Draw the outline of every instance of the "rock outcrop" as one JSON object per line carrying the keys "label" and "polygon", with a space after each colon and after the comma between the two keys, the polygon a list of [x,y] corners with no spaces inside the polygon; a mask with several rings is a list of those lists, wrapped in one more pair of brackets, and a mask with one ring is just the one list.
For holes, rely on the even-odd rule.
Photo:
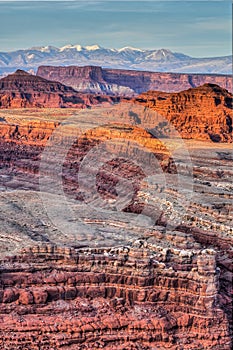
{"label": "rock outcrop", "polygon": [[101,68],[97,66],[75,67],[42,67],[38,67],[37,76],[46,77],[46,79],[59,81],[68,86],[72,87],[76,90],[81,92],[90,93],[99,93],[111,95],[131,95],[135,94],[135,89],[128,87],[127,83],[122,84],[116,80],[116,82],[111,82],[106,75],[106,70]]}
{"label": "rock outcrop", "polygon": [[[72,88],[56,82],[49,81],[43,78],[31,75],[22,71],[17,71],[16,73],[0,80],[0,108],[25,108],[29,107],[50,108],[90,108],[97,105],[107,106],[121,102],[128,102],[145,106],[156,111],[158,115],[147,116],[145,121],[140,115],[132,119],[134,125],[143,124],[155,137],[171,137],[171,125],[175,128],[181,137],[185,139],[210,140],[214,142],[232,142],[232,94],[217,85],[211,84],[205,84],[199,87],[186,90],[176,93],[169,93],[157,91],[149,91],[133,98],[87,94],[77,92]],[[12,126],[8,132],[3,130],[10,127],[4,125],[1,133],[5,135],[8,133],[18,133],[18,125]],[[92,72],[96,78],[102,73],[97,69],[93,72],[88,70],[87,75]],[[26,129],[36,128],[36,124],[34,126],[27,124]],[[46,128],[46,125],[40,125],[39,128]],[[30,134],[26,131],[21,133]]]}
{"label": "rock outcrop", "polygon": [[[127,246],[106,249],[94,248],[63,248],[49,245],[37,246],[24,250],[21,255],[1,261],[0,308],[2,322],[0,326],[0,349],[42,349],[88,349],[92,348],[119,349],[160,349],[169,348],[173,350],[188,349],[206,349],[226,350],[230,349],[230,340],[228,332],[228,322],[219,302],[218,289],[219,276],[216,267],[216,254],[214,250],[189,249],[192,245],[191,240],[188,250],[183,239],[183,248],[163,246],[157,242],[161,239],[161,233],[155,231],[151,237],[135,241]],[[177,233],[177,243],[181,241]]]}
{"label": "rock outcrop", "polygon": [[[156,139],[152,132],[158,113],[153,111],[153,101],[139,98],[133,108],[152,103],[143,117],[133,109],[129,111],[127,103],[104,109],[93,108],[74,113],[74,109],[40,109],[0,110],[0,146],[3,151],[0,155],[0,242],[0,350],[96,349],[100,348],[113,349],[230,350],[232,331],[232,215],[232,189],[231,148],[229,144],[187,140],[181,144],[181,139],[170,139],[172,149],[168,149],[167,139]],[[204,86],[201,94],[196,89],[173,96],[180,109],[184,102],[184,114],[189,113],[187,100],[194,107],[209,111],[227,112],[230,108],[222,106],[228,93],[216,86]],[[117,185],[122,179],[128,183],[123,189],[133,188],[132,202],[119,209],[114,207],[109,211],[95,205],[88,177],[92,173],[96,174],[95,190],[99,196],[111,203],[118,199]],[[154,156],[160,165],[153,169],[152,176],[160,167],[165,178],[165,185],[158,176],[156,182],[143,180],[150,175],[143,166],[148,163],[152,169]],[[57,167],[57,160],[62,154],[63,144],[76,128],[83,130],[82,136],[72,141],[62,159],[62,168]],[[80,193],[79,172],[84,160],[90,160]],[[97,149],[105,141],[111,158],[102,162],[103,153]],[[132,141],[145,149],[141,155],[139,147],[135,149],[125,148]],[[56,174],[62,182],[62,193],[56,193]],[[50,137],[55,130],[57,138],[57,143],[48,143]],[[157,93],[152,92],[152,97],[162,109]],[[177,225],[169,224],[170,216],[178,219]],[[45,147],[52,151],[50,157],[44,157]],[[47,187],[40,186],[43,176],[48,183]],[[177,187],[177,172],[181,181],[181,188]],[[216,106],[214,100],[216,94],[221,102]],[[72,215],[65,209],[68,202],[72,211]],[[184,148],[188,150],[191,161],[188,161]],[[161,125],[160,131],[167,131],[166,125]],[[193,186],[192,195],[189,199],[189,187]],[[171,151],[176,150],[175,164]],[[140,163],[140,156],[145,157],[145,163]],[[65,126],[59,135],[58,129],[61,125]],[[173,100],[165,94],[169,104]]]}
{"label": "rock outcrop", "polygon": [[[165,137],[167,132],[165,129],[169,129],[169,122],[173,125],[179,133],[183,139],[210,140],[214,142],[232,142],[232,128],[233,110],[232,112],[233,103],[232,94],[217,85],[209,84],[205,84],[202,86],[186,90],[179,93],[167,93],[156,91],[150,91],[139,96],[134,99],[134,103],[139,103],[156,111],[168,121],[164,128],[164,135]],[[162,132],[163,128],[161,127]]]}
{"label": "rock outcrop", "polygon": [[21,70],[17,70],[16,72],[0,80],[0,108],[47,108],[62,108],[66,107],[79,108],[85,108],[92,105],[96,105],[102,103],[112,103],[114,99],[104,96],[97,96],[79,93],[72,88],[64,85],[58,82],[50,81],[47,80],[38,76],[35,76]]}
{"label": "rock outcrop", "polygon": [[37,71],[37,75],[46,79],[54,81],[58,81],[68,86],[73,87],[76,91],[107,94],[114,95],[130,95],[141,93],[150,90],[156,90],[168,92],[178,92],[190,88],[197,87],[206,83],[216,84],[232,92],[233,90],[232,79],[230,75],[187,74],[171,73],[162,73],[128,70],[109,69],[96,66],[87,66],[83,67],[71,66],[67,67],[45,66],[40,66]]}

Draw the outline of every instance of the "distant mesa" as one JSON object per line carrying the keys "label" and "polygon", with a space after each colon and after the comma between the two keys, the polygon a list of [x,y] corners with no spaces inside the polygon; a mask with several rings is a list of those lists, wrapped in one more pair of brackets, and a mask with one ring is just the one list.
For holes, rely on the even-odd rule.
{"label": "distant mesa", "polygon": [[68,87],[58,82],[50,81],[41,77],[34,75],[24,71],[25,70],[17,69],[16,72],[5,77],[0,80],[0,91],[6,91],[13,92],[11,91],[20,92],[25,92],[30,93],[30,91],[49,93],[50,92],[75,92],[71,87]]}
{"label": "distant mesa", "polygon": [[112,103],[117,99],[115,98],[80,93],[76,91],[71,87],[69,87],[59,82],[51,81],[38,76],[33,75],[19,69],[14,73],[0,80],[0,108],[27,108],[31,107],[40,108],[85,108],[89,106],[99,104],[103,102]]}
{"label": "distant mesa", "polygon": [[190,74],[168,73],[159,73],[143,71],[110,69],[102,68],[99,66],[88,66],[83,66],[85,67],[73,66],[64,67],[60,66],[41,66],[38,68],[37,75],[46,79],[60,82],[68,86],[72,87],[76,90],[82,92],[100,93],[114,95],[125,95],[130,96],[151,90],[158,90],[168,92],[178,92],[186,89],[196,87],[208,83],[216,84],[232,92],[233,90],[232,76],[228,76],[204,74]]}
{"label": "distant mesa", "polygon": [[[211,83],[206,83],[201,86],[171,93],[151,90],[136,96],[126,98],[123,96],[111,96],[79,92],[72,88],[57,81],[48,80],[39,76],[32,75],[21,70],[17,70],[16,72],[0,80],[0,108],[27,108],[31,107],[38,108],[86,108],[101,104],[108,105],[118,102],[139,104],[154,110],[168,120],[164,125],[157,125],[155,120],[151,120],[149,129],[153,129],[156,135],[158,134],[162,137],[169,137],[169,122],[173,125],[182,137],[186,139],[210,140],[214,142],[232,142],[232,94],[218,85]],[[74,77],[74,81],[82,81],[88,84],[92,81],[97,81],[104,86],[105,82],[104,77],[105,72],[99,67],[85,67],[81,69],[77,69],[77,67],[69,67],[70,77]],[[63,73],[66,81],[67,68],[58,68],[51,71],[49,66],[47,74],[54,79],[61,78]],[[46,66],[44,70],[46,73]]]}

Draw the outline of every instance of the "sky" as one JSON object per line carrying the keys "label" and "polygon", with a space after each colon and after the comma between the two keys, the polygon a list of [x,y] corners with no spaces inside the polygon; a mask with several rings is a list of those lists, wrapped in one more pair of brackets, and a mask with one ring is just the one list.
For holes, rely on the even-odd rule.
{"label": "sky", "polygon": [[112,48],[118,48],[129,46],[147,49],[155,49],[166,48],[176,52],[181,52],[194,57],[205,57],[230,55],[232,51],[231,24],[232,9],[230,0],[186,1],[179,0],[173,1],[164,0],[160,1],[153,0],[147,1],[116,1],[112,0],[98,1],[74,1],[70,0],[62,1],[41,1],[0,1],[0,51],[12,51],[18,49],[50,45],[60,47],[69,44],[79,44],[83,46],[97,44],[103,47]]}

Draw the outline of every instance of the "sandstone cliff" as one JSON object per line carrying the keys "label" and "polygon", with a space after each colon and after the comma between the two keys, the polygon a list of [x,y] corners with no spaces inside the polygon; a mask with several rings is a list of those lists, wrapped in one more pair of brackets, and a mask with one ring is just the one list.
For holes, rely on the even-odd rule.
{"label": "sandstone cliff", "polygon": [[[169,122],[173,125],[182,137],[186,139],[211,140],[214,142],[232,142],[232,123],[233,113],[232,108],[233,104],[232,95],[227,90],[223,89],[216,85],[210,84],[205,84],[202,86],[186,90],[178,93],[167,93],[156,91],[150,91],[139,96],[133,100],[135,103],[139,103],[156,111],[168,120],[167,125],[160,128],[164,131],[164,136],[169,133]],[[156,125],[155,133],[159,127]]]}
{"label": "sandstone cliff", "polygon": [[[232,174],[229,144],[186,141],[192,159],[194,186],[192,199],[186,207],[186,192],[178,192],[172,178],[178,170],[182,176],[182,187],[186,188],[192,177],[185,155],[180,154],[177,164],[173,165],[167,148],[139,125],[109,124],[109,114],[100,114],[105,124],[98,128],[94,127],[71,145],[64,162],[62,172],[63,187],[65,199],[73,202],[74,218],[67,223],[69,227],[78,222],[82,224],[80,230],[65,234],[53,222],[43,206],[38,178],[44,174],[40,167],[41,156],[45,145],[54,130],[72,114],[74,110],[0,110],[1,125],[0,184],[2,191],[0,195],[0,243],[0,350],[13,350],[30,349],[34,350],[71,349],[122,349],[221,350],[231,350],[232,311],[232,230],[230,226],[232,195],[230,191]],[[96,185],[101,196],[111,200],[116,198],[116,187],[119,177],[131,182],[135,193],[132,205],[128,205],[125,211],[98,212],[91,206],[86,205],[80,192],[78,174],[81,162],[101,141],[123,138],[126,144],[130,141],[137,142],[156,156],[167,180],[165,200],[154,193],[153,188],[143,182],[144,176],[143,169],[133,163],[136,156],[130,153],[129,160],[115,157],[113,142],[110,149],[113,157],[98,170]],[[179,228],[166,229],[166,217],[180,211],[180,203],[185,203],[186,210]],[[54,194],[53,182],[49,182],[49,187],[44,196],[50,199],[51,207],[59,209],[63,204],[59,195]],[[134,219],[147,203],[151,205],[145,213],[148,221],[154,219],[154,226],[138,225]],[[62,143],[53,149],[55,156],[47,161],[52,170],[56,168],[56,156],[61,150]],[[122,114],[120,110],[120,117],[126,123],[138,121],[136,114]],[[95,126],[96,109],[87,112]],[[66,211],[55,214],[58,220],[66,220]],[[87,172],[86,187],[81,187],[87,196],[89,192]],[[83,119],[79,118],[79,122],[91,122],[83,112]],[[90,173],[95,170],[89,166]],[[119,113],[119,104],[115,108]],[[97,163],[101,161],[99,153]]]}
{"label": "sandstone cliff", "polygon": [[170,247],[160,244],[162,234],[156,230],[150,238],[138,240],[123,247],[105,249],[95,248],[63,248],[49,245],[37,246],[24,250],[20,256],[6,259],[1,262],[0,310],[2,321],[0,327],[0,349],[41,349],[89,349],[93,348],[118,349],[161,349],[168,348],[173,350],[188,349],[201,349],[230,350],[227,317],[221,309],[218,299],[218,275],[216,267],[215,251],[211,249],[201,250],[189,249],[192,245],[188,235],[189,248],[185,248],[185,240],[181,234],[177,234],[177,242],[183,241],[183,249],[173,247],[174,239]]}
{"label": "sandstone cliff", "polygon": [[[0,184],[1,188],[0,199],[0,350],[107,349],[112,349],[230,350],[232,330],[232,216],[231,147],[226,143],[186,141],[183,145],[189,149],[193,170],[179,147],[181,140],[171,140],[174,148],[179,150],[175,165],[165,144],[152,136],[157,132],[166,136],[169,131],[169,121],[173,122],[183,136],[210,139],[210,135],[203,132],[203,123],[208,126],[207,130],[216,130],[222,141],[229,141],[231,123],[226,122],[232,102],[230,93],[216,86],[209,85],[175,94],[149,92],[133,100],[135,105],[148,105],[151,109],[140,120],[140,115],[128,109],[127,103],[115,106],[113,114],[108,109],[81,111],[78,118],[79,124],[72,124],[73,109],[40,109],[0,110]],[[74,215],[67,223],[67,212],[59,209],[64,207],[61,196],[54,193],[53,181],[49,181],[48,192],[41,191],[39,180],[45,170],[48,177],[50,169],[56,176],[56,158],[61,152],[63,142],[58,142],[53,148],[52,157],[47,159],[46,169],[41,168],[41,157],[48,139],[67,117],[69,121],[64,138],[75,128],[87,125],[87,130],[67,151],[61,173],[65,201],[71,201]],[[101,164],[97,171],[95,187],[102,198],[111,201],[117,198],[116,184],[123,178],[132,184],[134,195],[131,202],[121,211],[98,211],[84,200],[93,189],[89,187],[89,173],[95,172],[95,168],[89,165],[84,184],[80,192],[78,175],[82,161],[90,155],[93,149],[94,165]],[[102,165],[101,153],[95,151],[95,147],[112,139],[123,139],[126,145],[131,141],[143,146],[151,157],[155,155],[166,179],[165,197],[160,196],[162,188],[158,180],[156,184],[143,181],[146,174],[141,167],[133,162],[139,160],[138,148],[124,158],[117,156],[117,141],[109,146],[111,158]],[[53,221],[40,198],[44,195],[54,209],[57,221],[63,221],[74,230],[65,233]],[[180,225],[175,228],[166,226],[170,215],[181,215]],[[153,109],[166,116],[168,121],[155,130],[155,124],[159,119]],[[149,208],[144,213],[146,222],[153,222],[149,227],[135,220],[145,207]],[[178,171],[182,180],[182,189],[177,191],[175,175]],[[189,203],[186,189],[193,180],[193,192]],[[96,117],[101,118],[101,127],[96,127]],[[9,83],[9,88],[14,94],[15,84]],[[38,99],[36,82],[34,102]],[[27,84],[19,88],[28,90]],[[110,125],[111,115],[115,122]]]}
{"label": "sandstone cliff", "polygon": [[0,108],[32,108],[30,107],[57,108],[71,107],[76,108],[85,108],[92,105],[96,105],[104,102],[111,103],[114,101],[109,97],[101,96],[97,96],[79,93],[72,88],[64,85],[58,82],[50,81],[40,77],[32,75],[21,70],[17,70],[16,72],[0,80]]}
{"label": "sandstone cliff", "polygon": [[81,67],[73,66],[67,67],[45,66],[38,67],[37,75],[49,80],[58,81],[64,84],[72,87],[78,91],[86,92],[121,95],[129,95],[141,93],[150,90],[158,90],[168,92],[176,92],[190,88],[197,87],[206,83],[216,84],[230,91],[233,91],[232,79],[231,76],[224,75],[192,74],[166,73],[160,73],[130,70],[106,69],[96,66],[89,66]]}
{"label": "sandstone cliff", "polygon": [[[142,105],[154,110],[165,119],[162,123],[159,117],[147,117],[148,121],[142,120],[144,126],[156,136],[165,137],[170,136],[170,124],[174,126],[182,138],[188,139],[209,140],[216,142],[232,142],[232,94],[217,85],[211,84],[205,84],[199,87],[186,90],[176,93],[169,93],[157,91],[149,91],[134,98],[129,98],[79,93],[72,88],[57,82],[50,81],[40,77],[31,75],[22,71],[17,71],[16,73],[0,80],[0,108],[25,108],[29,107],[52,108],[85,108],[100,105],[109,105],[121,102],[128,102]],[[92,78],[101,80],[101,71],[97,66],[96,69],[86,70],[75,72],[81,76],[84,72],[87,78],[91,74]],[[141,124],[140,120],[141,116],[139,115],[134,121],[136,125]],[[66,75],[66,70],[61,70]]]}

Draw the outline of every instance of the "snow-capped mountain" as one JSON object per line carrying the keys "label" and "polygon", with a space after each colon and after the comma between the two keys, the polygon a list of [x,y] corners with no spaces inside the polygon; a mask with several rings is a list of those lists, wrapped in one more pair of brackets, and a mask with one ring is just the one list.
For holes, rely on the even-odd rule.
{"label": "snow-capped mountain", "polygon": [[173,52],[167,49],[150,50],[146,50],[130,47],[126,47],[119,49],[104,48],[97,45],[85,46],[68,44],[60,48],[52,46],[38,47],[10,52],[0,52],[0,75],[6,74],[16,68],[27,69],[32,69],[36,70],[40,65],[55,65],[66,66],[70,65],[83,66],[90,65],[101,66],[105,68],[111,68],[132,69],[163,72],[198,73],[232,74],[232,56],[217,57],[211,58],[194,58],[181,53]]}

